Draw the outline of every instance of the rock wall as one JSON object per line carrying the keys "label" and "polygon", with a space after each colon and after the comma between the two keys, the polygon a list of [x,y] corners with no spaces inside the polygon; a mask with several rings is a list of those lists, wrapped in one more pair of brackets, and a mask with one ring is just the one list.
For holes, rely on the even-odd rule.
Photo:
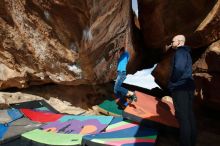
{"label": "rock wall", "polygon": [[115,0],[82,0],[2,0],[0,3],[0,89],[4,89],[13,87],[24,88],[34,85],[53,83],[63,85],[70,85],[77,86],[83,84],[102,84],[113,80],[116,74],[117,48],[125,46],[131,54],[128,70],[134,72],[141,66],[148,67],[156,63],[161,61],[153,72],[157,82],[165,88],[169,78],[170,72],[170,62],[173,52],[164,53],[164,44],[170,44],[172,36],[180,33],[186,35],[187,39],[187,44],[193,48],[192,54],[194,62],[193,69],[193,73],[197,86],[196,95],[200,97],[201,101],[206,101],[212,105],[215,103],[219,104],[219,71],[220,9],[220,0],[187,0],[183,1],[167,0],[138,0],[138,4],[139,12],[138,17],[139,23],[131,11],[131,0],[125,0],[121,1]]}
{"label": "rock wall", "polygon": [[115,50],[125,44],[131,54],[131,63],[136,62],[134,49],[130,40],[131,38],[131,2],[128,0],[119,1],[115,0],[110,1],[106,0],[99,1],[93,0],[9,0],[2,0],[0,4],[0,89],[3,89],[12,87],[25,88],[31,85],[36,85],[48,83],[53,83],[69,85],[88,84],[94,84],[107,82],[114,79],[116,67],[116,55]]}
{"label": "rock wall", "polygon": [[215,41],[219,38],[220,34],[218,33],[220,30],[218,26],[219,22],[219,1],[215,0],[211,1],[207,0],[187,0],[183,1],[169,0],[159,0],[155,1],[147,0],[138,0],[139,14],[139,18],[141,30],[144,38],[145,47],[149,49],[163,49],[166,44],[170,44],[172,37],[176,34],[183,34],[187,36],[188,40],[187,44],[193,44],[193,47],[200,47],[211,43]]}
{"label": "rock wall", "polygon": [[220,39],[209,46],[199,59],[195,62],[193,66],[194,74],[194,78],[196,82],[196,94],[199,98],[202,103],[203,100],[205,104],[206,102],[206,105],[211,107],[214,108],[219,109],[220,101],[220,54]]}
{"label": "rock wall", "polygon": [[[140,15],[140,24],[144,38],[144,42],[146,47],[149,51],[151,55],[152,50],[160,50],[158,54],[154,54],[154,58],[159,58],[162,60],[160,62],[153,72],[157,82],[163,87],[166,87],[170,75],[171,59],[173,55],[174,51],[170,51],[166,53],[163,51],[165,44],[170,44],[171,39],[174,35],[178,34],[182,34],[186,35],[187,40],[186,44],[192,46],[192,57],[194,62],[193,67],[193,74],[196,84],[196,94],[199,98],[201,102],[211,106],[219,109],[220,99],[219,95],[220,87],[219,68],[220,70],[219,59],[219,53],[220,47],[219,43],[220,37],[220,0],[216,1],[198,0],[194,1],[190,0],[184,1],[176,1],[168,0],[162,1],[157,1],[139,0],[140,10],[139,17]],[[162,59],[160,58],[161,54],[159,53],[164,54]]]}

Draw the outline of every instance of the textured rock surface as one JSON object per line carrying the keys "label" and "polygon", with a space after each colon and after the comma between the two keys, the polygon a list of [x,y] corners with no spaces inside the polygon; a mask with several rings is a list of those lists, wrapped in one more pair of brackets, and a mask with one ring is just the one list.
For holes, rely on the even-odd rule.
{"label": "textured rock surface", "polygon": [[[191,46],[194,50],[194,48],[207,47],[211,43],[217,41],[220,37],[219,22],[220,24],[220,1],[212,1],[212,2],[205,0],[201,0],[193,1],[189,0],[185,1],[167,1],[169,0],[161,1],[155,1],[139,0],[140,9],[139,13],[140,19],[140,24],[144,38],[145,46],[149,48],[149,52],[157,50],[162,50],[166,44],[170,44],[171,39],[174,35],[179,33],[187,35],[187,44],[191,44]],[[159,65],[156,69],[158,73],[162,73],[166,76],[170,74],[165,72],[169,72],[169,69],[163,70],[164,66]],[[168,67],[170,63],[169,64],[170,59],[164,59]],[[153,54],[157,57],[161,55],[158,54]],[[157,79],[160,80],[160,75],[159,75]],[[173,55],[168,55],[169,58]],[[190,2],[193,5],[189,5]],[[167,77],[161,77],[163,79]],[[166,56],[163,58],[167,58]],[[166,83],[166,81],[162,82]]]}
{"label": "textured rock surface", "polygon": [[194,76],[196,83],[196,87],[197,87],[196,91],[196,95],[203,101],[205,101],[206,104],[215,108],[219,109],[220,101],[220,97],[219,99],[220,93],[220,40],[218,41],[217,41],[208,47],[203,55],[194,63],[193,68],[194,72]]}
{"label": "textured rock surface", "polygon": [[16,87],[21,88],[27,87],[30,85],[43,84],[52,82],[60,84],[73,85],[84,83],[86,84],[107,82],[115,77],[115,70],[116,64],[115,59],[117,55],[112,51],[126,43],[131,55],[131,63],[135,61],[134,56],[134,51],[130,42],[130,32],[131,4],[129,0],[121,1],[115,0],[111,1],[79,0],[8,0],[2,0],[0,4],[0,88]]}
{"label": "textured rock surface", "polygon": [[166,43],[170,43],[172,37],[176,34],[180,33],[190,37],[188,44],[190,44],[194,47],[199,47],[210,44],[212,42],[216,41],[220,37],[219,30],[220,32],[219,23],[220,21],[219,16],[220,18],[219,10],[220,12],[219,4],[220,2],[216,0],[212,1],[206,0],[186,0],[184,1],[166,0],[151,1],[147,0],[138,0],[139,8],[139,17],[140,25],[144,39],[145,47],[152,49],[162,49]]}
{"label": "textured rock surface", "polygon": [[[144,38],[145,47],[149,48],[149,54],[155,61],[155,58],[159,58],[162,51],[165,45],[170,43],[171,38],[176,34],[180,33],[186,35],[187,45],[190,45],[192,47],[192,51],[193,59],[195,63],[193,68],[196,85],[196,95],[198,95],[203,103],[209,104],[214,108],[218,108],[220,103],[219,90],[220,92],[220,86],[219,69],[220,71],[219,60],[220,55],[219,53],[220,45],[219,47],[220,31],[220,1],[197,0],[195,1],[190,0],[184,1],[167,1],[169,0],[161,1],[155,1],[139,0],[140,9],[139,16],[140,20],[140,24]],[[157,81],[162,87],[166,87],[170,74],[170,62],[173,55],[170,52],[162,56],[163,58],[155,69],[153,73]],[[199,50],[206,50],[204,53]],[[197,55],[193,55],[197,53]]]}
{"label": "textured rock surface", "polygon": [[[216,109],[220,110],[219,106],[220,104],[220,40],[218,40],[210,45],[206,50],[205,46],[205,51],[193,65],[193,76],[195,80],[196,86],[196,90],[195,95],[200,98],[197,98],[200,103],[213,108]],[[153,72],[152,74],[156,77],[156,82],[163,87],[166,87],[167,84],[169,79],[170,73],[170,60],[173,55],[174,51],[170,51],[165,55],[163,60],[161,61]]]}
{"label": "textured rock surface", "polygon": [[164,58],[158,63],[156,67],[152,72],[152,74],[155,78],[155,82],[164,89],[167,87],[168,83],[171,73],[171,63],[172,57],[174,54],[174,50],[169,50],[164,56]]}

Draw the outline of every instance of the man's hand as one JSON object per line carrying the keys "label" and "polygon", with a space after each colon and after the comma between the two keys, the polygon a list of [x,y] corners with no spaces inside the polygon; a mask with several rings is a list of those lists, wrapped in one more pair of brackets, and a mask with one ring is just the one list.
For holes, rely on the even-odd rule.
{"label": "man's hand", "polygon": [[165,51],[167,52],[171,47],[172,49],[172,44],[168,45],[165,46]]}

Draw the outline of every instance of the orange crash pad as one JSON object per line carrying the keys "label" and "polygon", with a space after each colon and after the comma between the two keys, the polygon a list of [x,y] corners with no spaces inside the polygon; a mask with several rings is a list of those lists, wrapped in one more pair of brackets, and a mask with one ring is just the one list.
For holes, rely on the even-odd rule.
{"label": "orange crash pad", "polygon": [[173,104],[170,102],[158,99],[156,97],[145,94],[141,92],[135,91],[135,93],[137,97],[137,102],[133,102],[125,108],[124,112],[123,113],[123,117],[134,121],[137,122],[143,122],[144,120],[148,120],[160,123],[168,126],[175,127],[179,128],[178,122],[175,117],[175,112]]}

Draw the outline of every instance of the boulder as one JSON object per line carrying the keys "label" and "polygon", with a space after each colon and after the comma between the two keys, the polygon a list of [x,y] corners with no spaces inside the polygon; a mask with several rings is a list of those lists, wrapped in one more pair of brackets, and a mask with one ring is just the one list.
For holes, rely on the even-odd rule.
{"label": "boulder", "polygon": [[[160,1],[138,0],[139,8],[139,15],[140,25],[144,39],[145,46],[149,51],[149,55],[153,58],[160,58],[157,60],[154,59],[154,63],[159,62],[152,74],[155,76],[156,80],[162,87],[166,87],[170,74],[170,61],[173,55],[169,53],[165,53],[164,49],[165,44],[170,44],[172,37],[177,34],[182,34],[186,35],[186,45],[190,45],[192,49],[192,52],[198,50],[202,48],[206,48],[212,43],[220,39],[220,29],[219,25],[220,21],[220,0],[211,2],[207,0],[198,0],[194,1],[190,0],[184,1],[173,1],[163,0],[165,1]],[[194,60],[198,58],[193,58]]]}
{"label": "boulder", "polygon": [[194,1],[190,0],[184,1],[157,1],[139,0],[140,10],[139,17],[140,15],[140,24],[144,38],[145,46],[149,48],[149,52],[153,52],[150,50],[161,50],[161,54],[157,53],[155,57],[159,57],[163,53],[162,58],[155,69],[152,73],[156,81],[161,87],[166,88],[171,72],[171,58],[173,57],[173,53],[164,53],[164,46],[170,42],[172,37],[177,34],[182,34],[186,35],[186,45],[191,46],[192,50],[192,58],[194,62],[193,67],[193,75],[195,80],[196,86],[196,90],[195,95],[199,98],[197,98],[200,103],[213,108],[219,109],[220,101],[219,93],[220,89],[220,71],[219,67],[220,61],[220,40],[220,26],[219,28],[220,20],[220,0],[210,2],[206,0],[198,0]]}
{"label": "boulder", "polygon": [[191,45],[194,48],[203,47],[201,46],[207,45],[219,39],[220,37],[220,30],[219,25],[220,21],[219,17],[220,17],[220,0],[209,1],[211,0],[187,0],[183,1],[167,0],[159,0],[155,1],[149,0],[138,0],[139,16],[140,26],[144,39],[145,46],[147,49],[158,50],[156,49],[162,50],[166,44],[170,44],[173,36],[177,34],[183,34],[187,36],[187,44]]}
{"label": "boulder", "polygon": [[196,94],[199,100],[206,105],[216,109],[220,109],[219,107],[220,103],[220,70],[219,66],[220,62],[220,39],[209,46],[199,59],[195,62],[193,66],[195,83],[196,83]]}
{"label": "boulder", "polygon": [[101,1],[85,0],[81,1],[69,0],[52,0],[48,1],[40,0],[2,0],[0,4],[0,67],[0,89],[11,88],[9,87],[25,88],[31,85],[37,85],[49,83],[53,83],[65,85],[94,84],[109,82],[115,78],[117,57],[116,56],[117,48],[125,45],[131,55],[131,61],[129,66],[132,66],[132,62],[136,62],[135,55],[135,51],[131,43],[130,31],[131,27],[131,3],[129,0],[121,1],[116,0],[108,1]]}

